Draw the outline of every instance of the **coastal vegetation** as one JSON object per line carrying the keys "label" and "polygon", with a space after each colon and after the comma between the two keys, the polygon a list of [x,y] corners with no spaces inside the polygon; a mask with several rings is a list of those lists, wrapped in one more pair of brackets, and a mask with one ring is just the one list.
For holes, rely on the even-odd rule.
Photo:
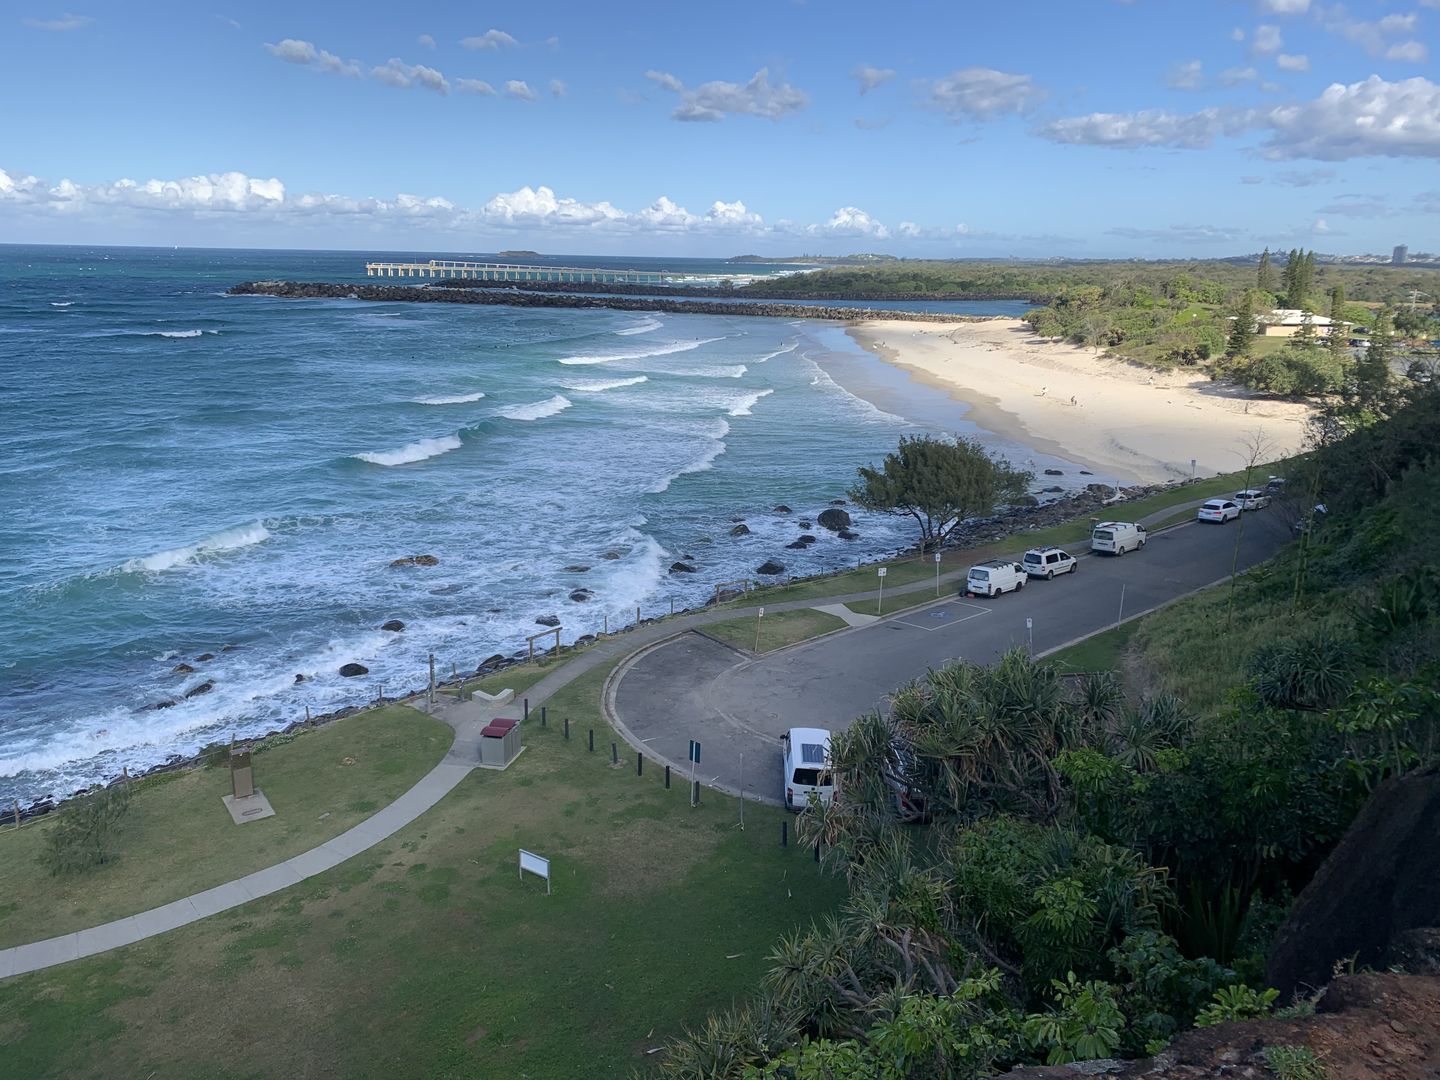
{"label": "coastal vegetation", "polygon": [[[849,889],[841,911],[777,941],[756,993],[674,1043],[663,1069],[672,1077],[888,1078],[993,1075],[1017,1063],[1153,1054],[1186,1028],[1269,1013],[1277,1000],[1265,981],[1266,950],[1293,897],[1302,890],[1369,794],[1384,780],[1440,760],[1440,573],[1432,540],[1440,524],[1440,387],[1389,382],[1375,394],[1342,394],[1316,423],[1314,445],[1289,471],[1290,496],[1269,511],[1292,517],[1297,538],[1280,556],[1221,589],[1173,605],[1069,661],[1089,673],[1067,679],[1060,665],[1013,652],[992,669],[959,661],[896,691],[889,713],[863,716],[831,742],[842,798],[802,812],[797,830]],[[1144,692],[1127,694],[1114,670],[1123,656]]]}

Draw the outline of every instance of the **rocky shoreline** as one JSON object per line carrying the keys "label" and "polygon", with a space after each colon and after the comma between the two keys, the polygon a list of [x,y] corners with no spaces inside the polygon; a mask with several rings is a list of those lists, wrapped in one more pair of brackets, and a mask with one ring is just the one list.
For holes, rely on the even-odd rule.
{"label": "rocky shoreline", "polygon": [[695,301],[601,295],[581,295],[512,290],[497,291],[454,287],[453,282],[430,285],[386,285],[277,281],[255,281],[238,284],[226,291],[229,296],[260,295],[288,298],[351,299],[364,301],[454,303],[533,308],[600,309],[653,313],[718,315],[855,322],[869,320],[900,320],[953,323],[959,321],[985,321],[985,317],[851,307],[820,307],[786,303],[752,303],[716,301]]}
{"label": "rocky shoreline", "polygon": [[[1078,493],[1041,504],[1032,496],[1036,504],[1009,507],[993,515],[974,519],[956,529],[945,548],[951,551],[996,542],[1091,515],[1107,506],[1140,498],[1194,481],[1178,482],[1118,489],[1094,482]],[[54,811],[71,799],[82,797],[100,789],[206,765],[214,753],[214,744],[190,755],[176,755],[140,773],[123,775],[60,799],[39,800],[27,806],[0,808],[0,822],[10,824],[17,814],[22,823]],[[422,685],[399,693],[302,719],[243,741],[251,745],[263,744],[266,740],[333,723],[375,705],[407,701],[425,694],[427,688]],[[526,662],[525,652],[509,656],[498,653],[486,658],[460,680],[495,674]],[[772,578],[767,584],[784,585],[806,580],[821,580],[849,572],[849,568],[803,577],[784,576],[784,565],[771,559],[756,571]],[[824,510],[816,521],[847,539],[849,516],[842,511]],[[871,563],[920,554],[917,546],[911,546],[887,555],[875,555]],[[642,619],[607,636],[615,636],[659,621],[668,615]],[[707,600],[706,607],[740,598],[744,593],[732,592]],[[381,628],[398,632],[404,630],[404,623],[396,619]],[[596,635],[587,634],[574,641],[573,647],[595,642]],[[397,562],[407,565],[414,564],[431,556],[410,556]],[[437,689],[454,688],[456,680],[437,680]],[[731,528],[730,535],[742,535],[742,525]],[[793,513],[789,507],[776,507],[777,512]],[[693,573],[697,568],[690,564],[682,573]],[[833,500],[831,507],[843,506],[843,500]],[[683,614],[696,609],[685,608],[674,613]]]}

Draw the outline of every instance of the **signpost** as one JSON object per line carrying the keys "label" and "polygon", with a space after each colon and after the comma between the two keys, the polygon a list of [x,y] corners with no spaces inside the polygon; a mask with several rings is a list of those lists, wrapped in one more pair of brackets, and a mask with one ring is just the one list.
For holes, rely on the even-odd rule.
{"label": "signpost", "polygon": [[940,598],[940,577],[941,553],[938,551],[934,553],[934,559],[936,574],[936,597]]}
{"label": "signpost", "polygon": [[765,609],[763,605],[758,607],[757,612],[756,638],[754,651],[758,654],[760,646],[761,622],[765,613]]}
{"label": "signpost", "polygon": [[881,567],[877,570],[879,581],[879,591],[877,597],[877,616],[882,615],[883,601],[883,589],[884,579],[887,573],[887,567]]}
{"label": "signpost", "polygon": [[1194,480],[1196,474],[1197,460],[1195,458],[1190,459],[1191,471],[1191,479]]}
{"label": "signpost", "polygon": [[1033,641],[1033,619],[1030,617],[1026,617],[1026,625],[1029,649],[1032,658],[1034,654]]}
{"label": "signpost", "polygon": [[701,755],[701,742],[691,739],[689,743],[689,760],[692,766],[691,785],[691,807],[698,805],[698,783],[696,777],[696,771]]}
{"label": "signpost", "polygon": [[523,875],[527,870],[545,879],[547,896],[551,894],[551,879],[548,859],[519,848],[519,877],[523,882]]}

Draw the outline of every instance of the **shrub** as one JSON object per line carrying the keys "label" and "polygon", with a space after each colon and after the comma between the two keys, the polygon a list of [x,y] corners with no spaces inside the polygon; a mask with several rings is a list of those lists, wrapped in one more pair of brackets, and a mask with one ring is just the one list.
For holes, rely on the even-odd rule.
{"label": "shrub", "polygon": [[97,790],[78,800],[61,812],[56,823],[47,830],[40,858],[53,877],[82,872],[109,861],[114,835],[129,808],[130,794],[128,784]]}

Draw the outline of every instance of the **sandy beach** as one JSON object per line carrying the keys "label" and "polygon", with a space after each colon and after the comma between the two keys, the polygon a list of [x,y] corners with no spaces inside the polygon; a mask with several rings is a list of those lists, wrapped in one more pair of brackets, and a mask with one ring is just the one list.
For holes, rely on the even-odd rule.
{"label": "sandy beach", "polygon": [[1309,406],[1262,399],[1239,387],[1210,381],[1204,374],[1180,369],[1166,373],[1095,355],[1093,350],[1036,338],[1027,323],[1015,318],[956,323],[876,321],[854,324],[848,332],[865,350],[908,371],[914,378],[945,389],[971,408],[965,418],[991,431],[1128,482],[1156,482],[1191,476],[1191,458],[1198,476],[1243,468],[1257,435],[1265,440],[1267,462],[1301,448]]}

